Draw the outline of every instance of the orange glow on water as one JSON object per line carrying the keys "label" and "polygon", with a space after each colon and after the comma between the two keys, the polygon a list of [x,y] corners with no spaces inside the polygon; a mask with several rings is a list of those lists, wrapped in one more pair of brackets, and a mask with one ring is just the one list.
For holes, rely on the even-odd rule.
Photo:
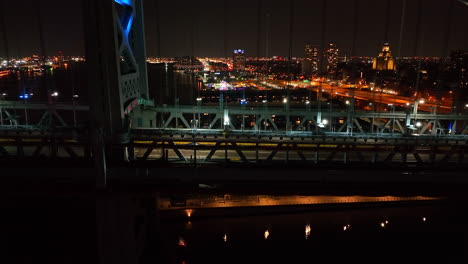
{"label": "orange glow on water", "polygon": [[185,211],[187,216],[189,219],[192,215],[193,211],[192,209],[188,209],[186,210]]}
{"label": "orange glow on water", "polygon": [[183,238],[179,238],[178,245],[182,247],[186,247],[186,243],[184,239]]}
{"label": "orange glow on water", "polygon": [[310,225],[306,225],[305,228],[305,236],[307,240],[310,236],[311,229]]}

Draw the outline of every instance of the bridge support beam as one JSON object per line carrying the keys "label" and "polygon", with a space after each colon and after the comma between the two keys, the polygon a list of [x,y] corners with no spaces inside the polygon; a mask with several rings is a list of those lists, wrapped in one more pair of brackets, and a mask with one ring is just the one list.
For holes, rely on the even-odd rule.
{"label": "bridge support beam", "polygon": [[[148,94],[145,45],[143,22],[142,0],[128,0],[124,1],[116,0],[84,0],[85,47],[88,72],[87,76],[90,102],[90,126],[91,134],[97,137],[102,134],[102,140],[94,137],[93,141],[101,145],[95,146],[93,151],[98,177],[106,177],[106,163],[127,161],[126,149],[120,146],[129,142],[129,133],[130,119],[127,115],[129,110],[138,99],[148,100]],[[106,183],[106,179],[97,179],[97,185],[102,187]]]}

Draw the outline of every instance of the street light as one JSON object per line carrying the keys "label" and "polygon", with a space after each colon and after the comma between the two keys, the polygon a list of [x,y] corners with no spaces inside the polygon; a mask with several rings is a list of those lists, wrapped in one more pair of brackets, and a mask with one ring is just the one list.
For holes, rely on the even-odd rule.
{"label": "street light", "polygon": [[422,125],[422,123],[418,121],[417,123],[416,121],[416,127],[420,128]]}
{"label": "street light", "polygon": [[[20,99],[24,99],[24,104],[26,105],[27,104],[27,100],[30,98],[30,94],[25,93],[20,95],[19,96]],[[25,113],[25,117],[26,125],[28,124],[28,114],[26,106],[25,106],[25,110],[24,108]],[[32,96],[32,93],[31,94]]]}

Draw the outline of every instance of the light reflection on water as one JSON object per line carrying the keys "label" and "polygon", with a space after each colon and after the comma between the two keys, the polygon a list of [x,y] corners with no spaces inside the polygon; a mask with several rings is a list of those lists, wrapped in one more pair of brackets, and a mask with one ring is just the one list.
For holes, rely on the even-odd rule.
{"label": "light reflection on water", "polygon": [[[261,195],[228,195],[199,194],[176,199],[167,197],[160,200],[158,206],[163,217],[167,247],[178,248],[175,252],[176,263],[196,263],[240,263],[246,259],[252,258],[252,263],[273,263],[283,256],[293,256],[294,261],[281,263],[296,263],[307,262],[311,254],[318,259],[336,259],[369,248],[377,255],[386,254],[386,248],[396,248],[401,251],[393,251],[394,258],[408,254],[415,259],[419,260],[424,252],[436,252],[440,256],[445,256],[452,246],[458,246],[457,241],[443,242],[455,231],[454,218],[446,217],[449,210],[444,207],[446,199],[441,197],[421,196],[402,197],[398,196],[320,196],[288,195],[279,196]],[[358,203],[367,203],[372,202],[371,206],[327,207],[335,209],[318,210],[312,209],[321,207],[310,207],[306,210],[293,211],[283,210],[255,208],[256,206],[270,208],[277,205],[339,204]],[[176,243],[176,237],[184,237],[185,246]],[[217,210],[228,207],[238,207],[234,210]],[[451,257],[456,260],[459,256],[458,251]],[[384,203],[414,201],[415,203]],[[409,248],[415,251],[402,252]],[[345,252],[339,256],[335,252]],[[191,228],[186,227],[188,221]],[[220,257],[212,255],[219,253]],[[417,201],[429,201],[423,203]]]}
{"label": "light reflection on water", "polygon": [[175,202],[173,198],[167,197],[162,197],[158,202],[159,210],[166,210],[191,208],[184,211],[189,219],[193,213],[193,209],[212,208],[246,207],[265,206],[303,205],[326,204],[349,204],[353,203],[386,202],[419,201],[428,201],[442,199],[437,197],[421,196],[410,196],[406,197],[392,196],[311,196],[287,195],[282,196],[278,195],[273,196],[265,195],[232,195],[228,194],[221,196],[211,195],[183,198]]}
{"label": "light reflection on water", "polygon": [[186,210],[185,210],[187,217],[190,218],[193,212],[193,210],[192,209],[188,209]]}
{"label": "light reflection on water", "polygon": [[[308,210],[294,211],[293,213],[270,211],[264,214],[245,208],[235,209],[240,214],[218,215],[214,217],[201,217],[207,209],[199,208],[192,211],[193,228],[189,230],[182,228],[188,220],[183,217],[178,221],[168,217],[163,223],[168,248],[177,248],[174,252],[178,260],[184,260],[188,263],[310,263],[310,258],[323,263],[340,263],[354,259],[366,258],[370,260],[384,256],[392,261],[387,263],[400,263],[401,258],[412,260],[404,263],[421,263],[450,257],[450,261],[441,263],[467,263],[460,260],[462,256],[463,237],[466,233],[463,228],[464,224],[453,212],[444,200],[431,203],[405,203],[392,206],[351,207],[344,209]],[[183,237],[187,242],[185,247],[180,247],[176,242],[176,237]],[[244,210],[255,213],[244,213]],[[174,211],[166,210],[168,214]]]}
{"label": "light reflection on water", "polygon": [[309,224],[308,223],[305,227],[305,237],[307,240],[310,236],[311,228]]}

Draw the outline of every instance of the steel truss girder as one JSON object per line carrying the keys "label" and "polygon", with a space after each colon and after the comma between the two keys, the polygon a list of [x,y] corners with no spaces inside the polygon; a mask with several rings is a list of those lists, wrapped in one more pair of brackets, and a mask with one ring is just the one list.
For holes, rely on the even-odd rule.
{"label": "steel truss girder", "polygon": [[[48,142],[41,141],[31,142],[18,139],[14,142],[9,142],[9,144],[2,144],[0,147],[0,158],[15,158],[19,159],[28,158],[38,158],[41,156],[43,156],[54,159],[55,158],[67,158],[73,160],[81,158],[85,159],[89,158],[86,154],[85,148],[87,148],[90,146],[79,144],[62,142],[58,142],[46,141]],[[77,153],[83,153],[82,155]]]}
{"label": "steel truss girder", "polygon": [[[171,119],[175,117],[183,118],[185,116],[195,116],[207,117],[210,121],[206,129],[217,129],[216,123],[221,120],[224,114],[228,113],[230,121],[235,120],[237,116],[248,116],[255,121],[253,127],[247,128],[240,126],[236,126],[235,122],[230,122],[230,130],[246,130],[261,131],[260,123],[268,122],[275,131],[286,131],[284,120],[296,120],[293,131],[304,131],[306,122],[310,122],[314,126],[318,126],[316,121],[319,116],[322,120],[327,119],[331,124],[324,128],[318,129],[318,131],[333,131],[331,125],[338,126],[337,132],[343,132],[347,126],[346,133],[356,133],[361,134],[374,133],[376,127],[378,133],[383,133],[400,134],[404,135],[409,134],[413,131],[418,134],[444,134],[459,135],[468,133],[468,115],[464,114],[447,114],[413,113],[409,114],[406,112],[376,112],[356,111],[352,112],[338,111],[331,112],[323,111],[320,112],[308,110],[276,108],[258,108],[232,107],[222,108],[215,106],[167,106],[161,107],[157,106],[148,108],[148,111],[152,111],[157,115],[169,115]],[[160,127],[165,129],[176,128],[170,126],[169,120]],[[416,122],[421,122],[423,127],[416,127]],[[340,124],[336,123],[337,119],[345,120]],[[452,129],[448,129],[451,123]],[[461,125],[461,129],[456,128]],[[410,126],[407,126],[409,120]]]}
{"label": "steel truss girder", "polygon": [[[144,154],[140,156],[140,160],[148,160],[153,150],[161,150],[165,156],[165,149],[172,149],[175,154],[175,159],[187,163],[191,161],[187,157],[187,152],[210,151],[205,157],[199,154],[197,158],[205,162],[212,161],[220,161],[212,158],[217,150],[232,151],[237,153],[242,163],[260,162],[299,161],[303,163],[313,164],[332,162],[371,164],[380,163],[397,163],[406,164],[410,162],[418,164],[437,164],[454,163],[461,164],[465,163],[464,154],[468,148],[468,138],[458,138],[453,136],[418,138],[411,137],[405,138],[373,138],[351,137],[312,137],[308,138],[294,137],[243,137],[237,136],[231,137],[227,135],[215,138],[202,135],[178,136],[162,135],[158,136],[150,135],[133,135],[133,139],[130,143],[121,145],[133,150],[144,149]],[[89,158],[90,142],[76,142],[69,136],[34,135],[27,137],[28,133],[8,133],[4,132],[0,134],[4,140],[0,142],[0,158],[19,158],[36,157],[43,155],[53,158],[59,157],[72,159],[83,158]],[[259,159],[259,151],[267,155],[263,160]],[[281,152],[284,158],[275,159]],[[297,157],[290,156],[290,153],[297,153]],[[414,161],[410,161],[410,157],[414,157]],[[169,161],[169,156],[163,158]],[[227,157],[220,160],[227,160]]]}
{"label": "steel truss girder", "polygon": [[[20,129],[41,130],[45,130],[57,127],[68,127],[76,122],[77,113],[82,112],[89,112],[89,107],[85,105],[61,104],[33,103],[28,103],[8,101],[0,101],[0,130],[16,130]],[[67,120],[58,112],[68,112],[70,117],[74,116],[73,120]],[[36,118],[33,117],[32,113],[36,114]]]}
{"label": "steel truss girder", "polygon": [[[258,151],[266,152],[267,156],[263,162],[273,162],[278,153],[286,154],[286,161],[289,160],[289,152],[297,152],[300,161],[312,163],[336,162],[337,157],[343,156],[342,162],[346,164],[351,161],[361,163],[409,163],[409,155],[414,158],[414,162],[418,164],[440,164],[449,162],[464,163],[464,153],[468,148],[468,139],[460,140],[436,139],[428,140],[411,138],[393,139],[370,138],[357,140],[357,138],[334,138],[330,139],[325,137],[312,139],[299,139],[283,138],[278,141],[273,141],[266,137],[249,139],[245,138],[227,137],[210,138],[202,137],[168,137],[156,138],[148,143],[133,140],[132,148],[145,148],[149,147],[157,149],[168,146],[181,153],[189,151],[209,151],[205,158],[201,158],[206,162],[213,161],[213,157],[217,150],[236,151],[242,162],[259,162]],[[244,152],[251,152],[256,151],[255,158],[247,156]],[[321,153],[328,153],[328,155],[319,155]],[[454,160],[455,155],[459,158]],[[401,158],[395,160],[396,156]],[[323,156],[324,160],[318,157]]]}

